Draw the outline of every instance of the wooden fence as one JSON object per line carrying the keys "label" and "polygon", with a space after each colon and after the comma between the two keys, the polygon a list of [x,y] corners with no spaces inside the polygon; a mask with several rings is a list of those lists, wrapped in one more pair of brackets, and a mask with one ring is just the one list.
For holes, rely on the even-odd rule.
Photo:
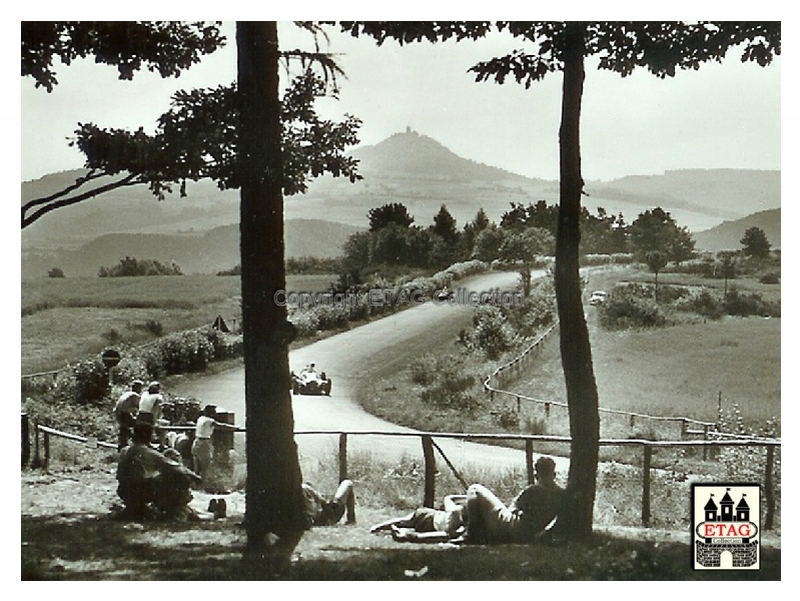
{"label": "wooden fence", "polygon": [[[348,442],[352,437],[365,436],[408,437],[419,438],[424,465],[424,483],[423,506],[433,507],[436,498],[435,481],[437,470],[436,454],[438,454],[465,488],[468,484],[461,476],[457,469],[437,444],[436,439],[457,439],[463,441],[522,441],[525,445],[524,465],[528,483],[534,483],[534,444],[543,442],[569,444],[572,439],[561,436],[506,434],[478,434],[426,432],[346,431],[316,430],[295,432],[295,436],[328,435],[338,436],[338,475],[340,481],[348,477]],[[775,511],[774,458],[775,449],[781,447],[781,441],[765,439],[731,440],[701,440],[657,441],[637,439],[601,439],[598,444],[602,447],[640,447],[642,451],[642,469],[641,522],[647,528],[651,523],[651,495],[652,453],[655,448],[686,448],[762,447],[767,449],[762,485],[766,507],[766,513],[763,523],[765,531],[773,528]],[[47,468],[50,460],[50,436],[85,444],[89,443],[99,448],[116,449],[116,445],[67,433],[43,425],[34,425],[34,451],[31,467]],[[26,433],[28,424],[27,415],[23,414],[23,468],[26,464],[25,441],[31,438]],[[192,426],[171,426],[172,430],[186,430]],[[214,434],[230,435],[235,431],[219,432]],[[41,448],[45,457],[40,458],[40,435],[42,439]],[[245,428],[238,427],[235,432],[245,433]],[[30,457],[29,449],[26,457]]]}

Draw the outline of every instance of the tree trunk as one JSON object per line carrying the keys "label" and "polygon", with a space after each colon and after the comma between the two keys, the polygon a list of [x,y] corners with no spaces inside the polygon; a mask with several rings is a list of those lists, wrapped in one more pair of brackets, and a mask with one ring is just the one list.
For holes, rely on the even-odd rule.
{"label": "tree trunk", "polygon": [[302,480],[294,434],[294,423],[290,392],[288,346],[293,330],[287,319],[286,308],[272,301],[276,292],[285,288],[280,102],[279,97],[277,26],[275,22],[241,22],[237,24],[238,82],[239,99],[238,150],[241,177],[240,232],[242,299],[242,322],[244,341],[247,476],[245,518],[248,547],[263,547],[267,532],[280,536],[280,546],[293,548],[306,526],[301,485]]}
{"label": "tree trunk", "polygon": [[583,309],[579,269],[580,211],[583,183],[581,170],[579,125],[584,76],[584,24],[572,22],[567,24],[564,56],[564,70],[561,123],[559,136],[560,158],[560,193],[559,220],[556,239],[556,261],[555,284],[560,327],[560,344],[563,369],[566,383],[571,435],[571,455],[564,515],[559,520],[559,529],[569,538],[585,538],[591,534],[592,529],[598,455],[599,421],[597,389],[593,369],[588,331]]}

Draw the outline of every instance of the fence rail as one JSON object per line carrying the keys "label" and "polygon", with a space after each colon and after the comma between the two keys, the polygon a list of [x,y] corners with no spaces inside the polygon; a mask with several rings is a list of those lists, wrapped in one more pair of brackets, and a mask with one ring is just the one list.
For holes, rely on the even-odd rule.
{"label": "fence rail", "polygon": [[[528,359],[536,356],[546,341],[558,329],[559,325],[557,321],[516,357],[498,367],[484,379],[483,389],[488,393],[493,401],[497,395],[513,399],[516,403],[518,413],[522,401],[539,404],[545,407],[545,415],[549,416],[551,406],[568,408],[568,402],[541,399],[503,389],[493,385],[491,381],[496,380],[500,386],[506,371],[519,370]],[[681,435],[703,435],[704,439],[715,437],[737,439],[774,440],[770,438],[743,434],[719,432],[715,422],[709,422],[683,416],[659,416],[629,411],[599,407],[598,412],[602,414],[619,415],[629,418],[632,427],[635,419],[681,424]],[[692,429],[691,426],[699,427],[703,429]]]}
{"label": "fence rail", "polygon": [[[433,507],[436,496],[435,477],[437,472],[436,457],[437,452],[463,486],[467,484],[453,463],[434,439],[455,439],[463,441],[521,441],[525,443],[524,465],[528,483],[534,483],[534,444],[544,442],[570,444],[572,438],[563,436],[483,433],[459,433],[412,431],[396,432],[376,430],[304,430],[295,432],[296,436],[330,435],[338,437],[338,473],[340,481],[348,477],[348,442],[352,437],[367,436],[380,436],[420,439],[424,468],[424,492],[423,505]],[[781,440],[697,440],[657,441],[641,439],[601,439],[598,445],[606,447],[641,447],[643,455],[642,461],[643,473],[642,480],[641,521],[644,526],[649,526],[651,517],[650,503],[651,493],[652,453],[654,448],[680,448],[701,447],[705,448],[746,447],[763,447],[767,449],[763,480],[764,494],[767,508],[763,527],[768,530],[773,528],[775,508],[774,473],[774,450],[781,447]],[[50,461],[50,436],[84,444],[92,442],[98,448],[116,449],[117,445],[68,433],[38,424],[34,428],[34,452],[31,466],[47,469]],[[29,437],[27,431],[27,415],[23,414],[23,468],[27,463],[25,444]],[[187,430],[192,426],[171,426],[164,429],[175,430]],[[43,437],[44,459],[40,455],[40,432]],[[233,431],[243,434],[246,429],[239,427]]]}

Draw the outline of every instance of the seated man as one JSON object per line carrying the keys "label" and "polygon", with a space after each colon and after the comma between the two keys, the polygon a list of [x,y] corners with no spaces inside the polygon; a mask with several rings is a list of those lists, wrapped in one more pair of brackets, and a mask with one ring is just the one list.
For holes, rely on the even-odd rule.
{"label": "seated man", "polygon": [[536,484],[526,487],[507,508],[488,488],[478,484],[471,485],[467,492],[467,502],[468,524],[466,538],[467,543],[487,544],[506,543],[533,543],[543,532],[551,527],[563,502],[563,489],[555,483],[555,463],[551,457],[540,457],[535,464]]}
{"label": "seated man", "polygon": [[466,522],[466,495],[449,495],[444,498],[444,509],[438,509],[423,507],[418,508],[406,516],[385,521],[372,527],[370,532],[375,533],[386,530],[391,530],[393,539],[399,542],[445,542],[459,537],[464,534]]}
{"label": "seated man", "polygon": [[177,517],[183,512],[190,517],[191,510],[187,507],[192,498],[190,490],[191,485],[200,483],[200,477],[177,461],[170,459],[150,446],[154,427],[149,423],[139,421],[134,427],[132,444],[124,449],[119,456],[117,471],[118,486],[117,493],[124,503],[127,515],[135,519],[143,519],[150,510],[163,517]]}
{"label": "seated man", "polygon": [[337,524],[345,513],[347,513],[346,524],[355,524],[355,499],[352,480],[342,480],[333,498],[329,501],[307,483],[302,484],[305,506],[305,510],[311,526],[327,526]]}

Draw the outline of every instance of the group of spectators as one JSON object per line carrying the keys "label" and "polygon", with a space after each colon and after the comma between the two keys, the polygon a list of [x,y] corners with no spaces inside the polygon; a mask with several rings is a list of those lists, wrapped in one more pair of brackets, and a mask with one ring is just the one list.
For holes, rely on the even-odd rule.
{"label": "group of spectators", "polygon": [[[144,383],[136,379],[129,390],[119,398],[115,410],[119,428],[118,493],[130,517],[141,520],[151,511],[162,517],[200,517],[188,507],[192,497],[191,489],[202,485],[207,478],[213,456],[212,435],[216,428],[234,428],[215,419],[216,406],[206,405],[194,425],[190,465],[186,453],[190,438],[187,434],[170,432],[170,436],[160,436],[154,442],[154,429],[161,425],[161,406],[163,399],[158,382],[152,382],[145,393],[141,393]],[[485,486],[478,484],[469,485],[466,494],[446,496],[441,509],[421,507],[407,515],[382,522],[372,527],[371,533],[390,532],[394,540],[402,542],[444,542],[482,544],[517,543],[533,543],[552,530],[564,501],[564,491],[555,481],[555,461],[543,455],[535,464],[535,483],[525,488],[507,505]],[[346,515],[347,524],[355,523],[355,495],[352,480],[343,480],[332,497],[327,497],[307,483],[302,484],[308,526],[329,526],[338,523]],[[224,499],[213,499],[208,509],[224,507]]]}
{"label": "group of spectators", "polygon": [[[235,428],[215,420],[216,406],[206,405],[191,430],[177,432],[168,430],[169,421],[162,418],[164,399],[159,381],[151,382],[144,393],[144,381],[134,379],[129,390],[120,396],[115,406],[114,412],[119,427],[118,442],[117,492],[124,505],[125,514],[134,519],[141,519],[151,515],[155,517],[201,517],[187,505],[193,499],[191,489],[207,485],[213,456],[212,435],[216,428]],[[213,499],[215,508],[225,500]]]}

